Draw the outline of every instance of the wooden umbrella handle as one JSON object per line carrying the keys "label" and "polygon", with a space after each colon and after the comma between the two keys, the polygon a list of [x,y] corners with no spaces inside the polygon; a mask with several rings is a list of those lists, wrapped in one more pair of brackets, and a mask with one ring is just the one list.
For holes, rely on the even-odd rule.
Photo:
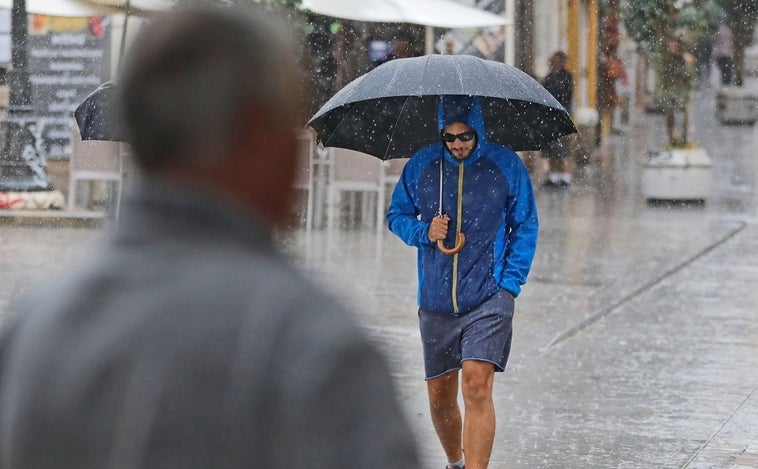
{"label": "wooden umbrella handle", "polygon": [[457,233],[456,242],[455,246],[451,248],[446,248],[444,244],[444,240],[437,240],[437,246],[439,250],[443,253],[447,255],[452,255],[456,254],[461,251],[465,244],[465,236],[462,232]]}

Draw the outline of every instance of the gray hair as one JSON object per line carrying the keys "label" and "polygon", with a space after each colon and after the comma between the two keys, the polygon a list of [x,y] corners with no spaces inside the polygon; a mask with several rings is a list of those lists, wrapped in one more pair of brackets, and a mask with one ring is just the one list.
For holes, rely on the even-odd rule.
{"label": "gray hair", "polygon": [[120,108],[127,135],[139,164],[146,169],[155,169],[170,163],[218,164],[238,129],[240,113],[252,103],[258,106],[267,118],[294,128],[297,83],[296,48],[280,22],[261,8],[241,8],[202,6],[191,6],[166,12],[153,19],[144,29],[131,47],[120,80]]}

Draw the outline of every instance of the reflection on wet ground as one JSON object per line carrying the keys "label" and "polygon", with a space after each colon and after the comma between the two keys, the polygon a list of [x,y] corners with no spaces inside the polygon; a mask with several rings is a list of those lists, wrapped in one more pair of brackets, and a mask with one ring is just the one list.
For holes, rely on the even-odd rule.
{"label": "reflection on wet ground", "polygon": [[39,279],[47,275],[65,275],[65,270],[60,272],[64,259],[76,248],[99,235],[99,231],[86,228],[46,228],[35,226],[0,225],[0,272],[4,272],[0,280],[0,324],[7,311],[7,305],[12,296],[37,288]]}

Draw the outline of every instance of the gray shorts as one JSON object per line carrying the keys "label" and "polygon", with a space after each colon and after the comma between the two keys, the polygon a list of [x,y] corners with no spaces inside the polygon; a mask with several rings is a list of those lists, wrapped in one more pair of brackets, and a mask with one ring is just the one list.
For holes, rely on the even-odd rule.
{"label": "gray shorts", "polygon": [[496,371],[504,372],[510,351],[512,336],[512,322],[514,311],[514,298],[508,291],[500,290],[479,306],[462,315],[451,315],[428,312],[422,309],[418,312],[424,359],[426,380],[436,378],[448,372],[461,369],[463,361],[468,360],[486,361],[494,364]]}

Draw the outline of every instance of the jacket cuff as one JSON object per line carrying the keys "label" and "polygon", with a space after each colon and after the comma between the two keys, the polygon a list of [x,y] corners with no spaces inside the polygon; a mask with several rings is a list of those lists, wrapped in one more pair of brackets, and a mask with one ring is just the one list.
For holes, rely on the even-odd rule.
{"label": "jacket cuff", "polygon": [[430,239],[428,235],[429,233],[430,223],[423,223],[423,227],[420,233],[419,234],[419,238],[420,244],[432,245],[436,244],[436,242],[431,240]]}
{"label": "jacket cuff", "polygon": [[509,293],[515,298],[519,295],[521,291],[521,287],[516,281],[510,280],[505,280],[501,282],[501,289],[505,290]]}

